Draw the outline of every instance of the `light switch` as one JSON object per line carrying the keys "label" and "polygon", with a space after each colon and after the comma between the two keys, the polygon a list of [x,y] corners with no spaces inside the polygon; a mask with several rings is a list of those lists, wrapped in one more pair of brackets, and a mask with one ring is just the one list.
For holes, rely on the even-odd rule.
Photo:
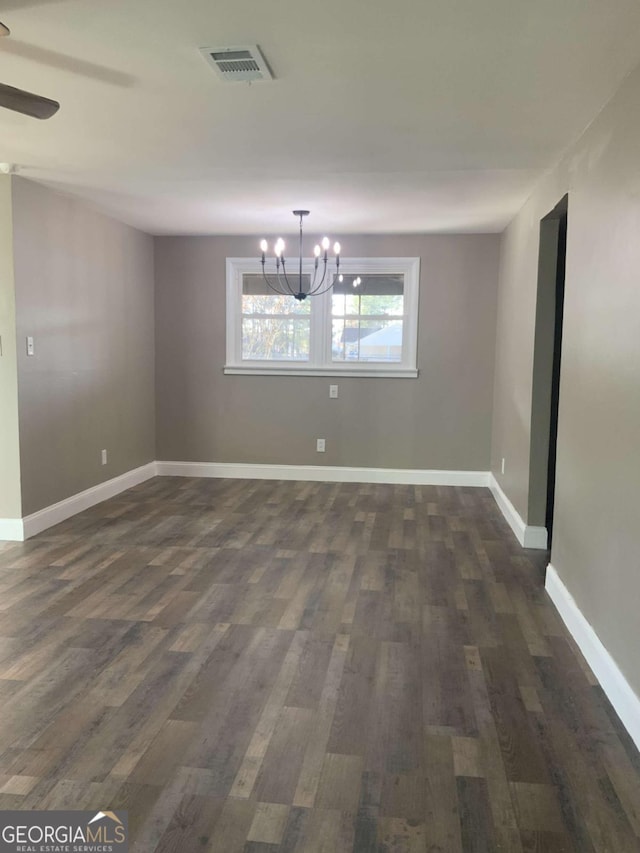
{"label": "light switch", "polygon": [[329,394],[330,398],[334,399],[338,398],[338,386],[337,384],[335,385],[330,385],[330,392]]}
{"label": "light switch", "polygon": [[34,338],[31,336],[27,336],[26,341],[26,348],[27,356],[34,356]]}

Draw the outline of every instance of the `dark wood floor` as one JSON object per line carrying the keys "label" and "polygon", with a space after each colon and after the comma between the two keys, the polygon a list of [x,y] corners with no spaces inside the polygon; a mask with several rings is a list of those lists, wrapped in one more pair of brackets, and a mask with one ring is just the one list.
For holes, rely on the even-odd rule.
{"label": "dark wood floor", "polygon": [[334,853],[338,851],[430,851],[623,853],[640,850],[640,759],[543,591],[545,554],[520,550],[486,489],[156,478],[23,544],[0,543],[0,809],[128,809],[134,851]]}

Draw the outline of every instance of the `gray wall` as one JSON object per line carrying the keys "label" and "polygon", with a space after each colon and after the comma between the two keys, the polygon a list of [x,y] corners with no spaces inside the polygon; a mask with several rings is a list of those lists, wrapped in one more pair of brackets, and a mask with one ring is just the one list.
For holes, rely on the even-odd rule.
{"label": "gray wall", "polygon": [[[554,535],[551,562],[586,617],[636,692],[640,695],[640,630],[637,611],[640,604],[640,514],[637,507],[640,482],[640,145],[640,69],[633,73],[558,167],[547,175],[502,237],[492,455],[492,471],[524,519],[528,518],[530,431],[539,229],[540,220],[569,191],[568,231],[563,350],[561,374]],[[506,476],[499,475],[501,457],[506,457]]]}
{"label": "gray wall", "polygon": [[[499,237],[494,235],[359,237],[341,235],[344,256],[421,256],[421,275],[418,355],[419,379],[225,376],[225,260],[227,256],[257,257],[256,238],[206,237],[156,238],[156,379],[158,459],[165,460],[297,464],[471,470],[489,469]],[[328,452],[318,455],[314,446],[317,437],[326,438]],[[329,400],[329,383],[339,383],[339,400]]]}
{"label": "gray wall", "polygon": [[13,248],[12,197],[12,176],[0,175],[0,384],[0,518],[20,519],[22,515],[21,509],[17,381],[17,369]]}
{"label": "gray wall", "polygon": [[[23,516],[97,484],[155,459],[154,386],[154,297],[153,238],[91,210],[86,204],[25,180],[14,179],[14,253],[17,313],[20,441]],[[27,358],[24,344],[27,334],[35,338],[35,355]],[[100,452],[107,448],[109,464],[101,466]]]}

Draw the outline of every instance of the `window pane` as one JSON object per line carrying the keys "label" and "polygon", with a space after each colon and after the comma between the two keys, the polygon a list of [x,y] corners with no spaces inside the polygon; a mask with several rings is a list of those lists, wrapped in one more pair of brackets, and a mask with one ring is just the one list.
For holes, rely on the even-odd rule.
{"label": "window pane", "polygon": [[347,337],[345,334],[345,324],[344,320],[338,320],[334,319],[332,322],[332,361],[341,361],[346,359],[346,353]]}
{"label": "window pane", "polygon": [[402,362],[403,347],[404,276],[400,274],[350,274],[343,277],[343,282],[336,281],[332,297],[332,357],[333,361],[358,362]]}
{"label": "window pane", "polygon": [[335,294],[335,291],[332,295],[332,310],[333,316],[339,316],[359,314],[360,298],[351,294]]}
{"label": "window pane", "polygon": [[357,296],[346,294],[332,294],[332,316],[357,316],[361,315],[376,316],[402,316],[404,309],[404,300],[403,295],[372,295],[364,294]]}
{"label": "window pane", "polygon": [[249,360],[270,360],[305,361],[309,360],[310,322],[306,317],[290,317],[270,318],[242,317],[242,358]]}
{"label": "window pane", "polygon": [[262,314],[294,316],[297,315],[302,316],[309,315],[310,311],[308,301],[302,303],[291,296],[269,295],[260,296],[243,294],[242,299],[242,315]]}
{"label": "window pane", "polygon": [[332,356],[334,361],[359,362],[375,361],[380,362],[402,362],[403,322],[388,320],[352,320],[334,319],[332,325]]}
{"label": "window pane", "polygon": [[343,274],[342,283],[334,278],[333,292],[337,294],[341,293],[345,294],[364,293],[375,296],[382,295],[402,295],[404,291],[404,274],[357,273],[352,272]]}
{"label": "window pane", "polygon": [[[251,274],[244,274],[242,281],[242,315],[251,314],[310,315],[310,300],[298,301],[290,294],[276,294],[268,286],[261,275]],[[299,276],[288,275],[289,282],[293,290],[297,292],[299,284]],[[268,275],[269,280],[276,288],[280,286],[275,275]],[[303,289],[308,289],[309,276],[303,275]],[[285,280],[281,278],[282,285],[286,287]]]}
{"label": "window pane", "polygon": [[361,304],[360,313],[364,315],[382,315],[401,316],[403,312],[403,295],[371,295],[364,293],[361,298]]}

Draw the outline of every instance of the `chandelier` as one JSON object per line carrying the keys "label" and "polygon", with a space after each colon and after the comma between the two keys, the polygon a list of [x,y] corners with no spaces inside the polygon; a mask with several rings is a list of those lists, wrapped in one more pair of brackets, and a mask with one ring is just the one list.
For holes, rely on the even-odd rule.
{"label": "chandelier", "polygon": [[[329,237],[324,237],[320,244],[316,245],[314,249],[314,269],[307,289],[303,290],[303,218],[309,214],[309,210],[294,210],[293,214],[299,218],[299,249],[297,290],[290,282],[287,270],[287,262],[285,256],[285,244],[283,238],[278,238],[273,247],[275,259],[275,273],[269,273],[266,267],[266,254],[269,249],[267,241],[263,239],[260,243],[262,274],[265,282],[272,291],[281,295],[290,295],[301,302],[310,296],[322,295],[333,287],[333,282],[328,282],[327,278],[330,242]],[[335,264],[335,275],[341,282],[340,267],[340,244],[335,242],[333,248]]]}

